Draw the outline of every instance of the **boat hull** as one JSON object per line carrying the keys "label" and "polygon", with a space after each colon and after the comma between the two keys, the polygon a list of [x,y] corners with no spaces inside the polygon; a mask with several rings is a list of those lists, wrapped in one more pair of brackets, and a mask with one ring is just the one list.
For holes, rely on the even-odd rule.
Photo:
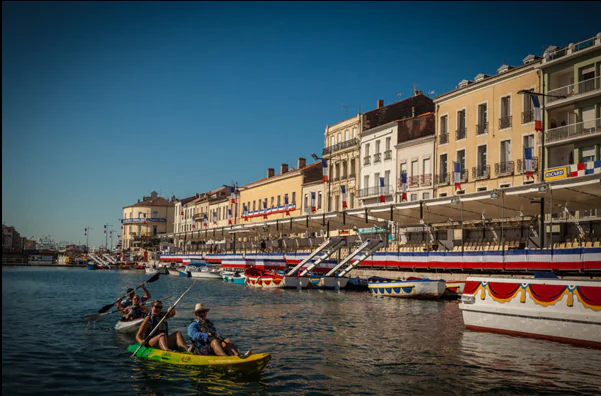
{"label": "boat hull", "polygon": [[129,321],[123,321],[119,320],[115,326],[115,330],[120,333],[133,334],[137,332],[140,327],[140,325],[144,319],[145,318],[139,318],[141,319],[137,319]]}
{"label": "boat hull", "polygon": [[[170,352],[152,348],[142,347],[136,354],[137,357],[159,362],[191,367],[203,367],[215,369],[232,370],[247,373],[256,373],[262,371],[272,357],[266,353],[258,354],[252,354],[246,358],[242,358],[235,356],[207,356],[195,355],[190,353]],[[133,344],[128,347],[129,352],[134,353],[140,344]]]}
{"label": "boat hull", "polygon": [[285,284],[283,276],[247,276],[244,283],[248,286],[258,288],[284,288]]}
{"label": "boat hull", "polygon": [[222,279],[221,275],[217,273],[215,273],[204,271],[192,271],[191,273],[191,277],[195,278],[208,279]]}
{"label": "boat hull", "polygon": [[444,280],[391,280],[389,281],[383,281],[369,282],[368,288],[371,293],[378,296],[401,298],[428,299],[439,299],[444,293],[446,288]]}

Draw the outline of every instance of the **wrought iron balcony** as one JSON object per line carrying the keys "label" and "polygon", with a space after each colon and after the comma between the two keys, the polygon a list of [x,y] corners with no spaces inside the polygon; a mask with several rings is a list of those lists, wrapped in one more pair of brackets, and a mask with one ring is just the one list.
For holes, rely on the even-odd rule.
{"label": "wrought iron balcony", "polygon": [[371,157],[369,156],[365,156],[364,159],[364,165],[370,165],[371,163]]}
{"label": "wrought iron balcony", "polygon": [[407,179],[407,184],[410,186],[418,186],[419,184],[419,176],[409,176]]}
{"label": "wrought iron balcony", "polygon": [[[358,190],[358,197],[361,198],[365,198],[373,196],[376,196],[381,194],[380,187],[378,186],[376,187],[372,187],[361,189]],[[383,191],[384,195],[388,195],[392,194],[393,190],[390,187],[390,185],[386,185],[383,187]]]}
{"label": "wrought iron balcony", "polygon": [[386,150],[384,153],[384,160],[390,160],[392,157],[392,150]]}
{"label": "wrought iron balcony", "polygon": [[322,152],[322,155],[328,155],[341,150],[357,145],[360,141],[356,138],[354,138],[347,141],[338,143],[332,146],[324,148]]}
{"label": "wrought iron balcony", "polygon": [[481,123],[476,125],[476,131],[477,135],[480,135],[488,133],[488,122],[483,122]]}
{"label": "wrought iron balcony", "polygon": [[[517,173],[521,174],[525,173],[525,159],[518,159],[517,162]],[[539,171],[538,170],[538,157],[533,157],[532,160],[533,172]]]}
{"label": "wrought iron balcony", "polygon": [[450,175],[447,171],[446,173],[440,173],[436,175],[435,179],[435,183],[439,186],[449,185],[450,183]]}
{"label": "wrought iron balcony", "polygon": [[520,113],[522,114],[522,124],[524,124],[529,123],[534,121],[534,113],[533,109],[528,111]]}
{"label": "wrought iron balcony", "polygon": [[456,130],[456,140],[466,139],[466,128],[464,127],[462,127]]}
{"label": "wrought iron balcony", "polygon": [[428,186],[432,185],[432,174],[421,174],[420,177],[419,184],[422,186]]}
{"label": "wrought iron balcony", "polygon": [[[555,95],[547,97],[547,104],[549,104],[562,99],[561,96],[570,97],[601,89],[601,75],[593,78],[582,81],[562,87],[548,91],[547,95]],[[553,97],[555,96],[560,96],[560,97]]]}
{"label": "wrought iron balcony", "polygon": [[472,178],[475,180],[488,179],[490,176],[490,166],[488,165],[483,165],[485,166],[473,167],[472,170]]}
{"label": "wrought iron balcony", "polygon": [[504,162],[501,162],[495,163],[495,171],[496,175],[512,175],[514,172],[514,161],[508,161]]}
{"label": "wrought iron balcony", "polygon": [[382,155],[380,154],[382,153],[375,153],[374,156],[374,163],[378,163],[381,162]]}
{"label": "wrought iron balcony", "polygon": [[499,129],[501,129],[510,128],[512,125],[512,116],[507,116],[499,118]]}
{"label": "wrought iron balcony", "polygon": [[597,133],[601,132],[601,117],[596,119],[550,129],[546,133],[546,139],[547,143],[573,138],[591,135]]}
{"label": "wrought iron balcony", "polygon": [[449,136],[448,132],[441,132],[439,136],[439,144],[447,144],[449,141]]}

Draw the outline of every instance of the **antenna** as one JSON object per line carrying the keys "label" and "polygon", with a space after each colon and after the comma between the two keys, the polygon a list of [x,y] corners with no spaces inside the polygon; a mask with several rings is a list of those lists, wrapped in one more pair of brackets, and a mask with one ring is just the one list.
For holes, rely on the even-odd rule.
{"label": "antenna", "polygon": [[342,107],[344,107],[346,112],[345,117],[348,118],[348,109],[354,106],[350,105],[347,105],[343,104]]}
{"label": "antenna", "polygon": [[434,96],[435,95],[435,91],[433,90],[432,90],[428,92],[429,97],[430,96]]}
{"label": "antenna", "polygon": [[416,88],[416,87],[420,84],[413,83],[413,92],[415,96]]}
{"label": "antenna", "polygon": [[397,99],[398,102],[400,99],[401,96],[402,98],[402,92],[398,92],[396,95]]}

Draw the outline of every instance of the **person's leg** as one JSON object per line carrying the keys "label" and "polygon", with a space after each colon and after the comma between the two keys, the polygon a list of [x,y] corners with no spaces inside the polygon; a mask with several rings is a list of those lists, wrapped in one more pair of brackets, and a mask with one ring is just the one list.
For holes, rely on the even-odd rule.
{"label": "person's leg", "polygon": [[169,348],[172,349],[180,348],[182,350],[187,350],[187,346],[184,339],[180,332],[177,332],[172,334],[167,337],[168,343]]}
{"label": "person's leg", "polygon": [[221,343],[221,344],[223,348],[228,354],[233,356],[237,356],[240,354],[237,347],[234,343],[232,343],[230,339],[226,338]]}
{"label": "person's leg", "polygon": [[161,333],[155,336],[154,336],[149,340],[148,345],[153,348],[159,348],[166,351],[169,350],[166,338],[164,333]]}
{"label": "person's leg", "polygon": [[213,339],[210,344],[211,347],[214,353],[219,356],[227,356],[226,352],[224,351],[222,346],[220,342],[216,339]]}

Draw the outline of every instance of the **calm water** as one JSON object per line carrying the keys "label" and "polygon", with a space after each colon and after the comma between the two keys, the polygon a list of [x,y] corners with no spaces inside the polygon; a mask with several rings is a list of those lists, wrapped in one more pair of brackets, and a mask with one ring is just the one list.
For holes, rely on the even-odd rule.
{"label": "calm water", "polygon": [[[184,332],[191,319],[193,305],[200,301],[212,308],[209,314],[221,334],[230,337],[243,349],[272,353],[272,360],[262,374],[244,377],[205,371],[194,371],[129,358],[126,348],[133,339],[114,332],[113,327],[117,318],[109,316],[97,322],[96,328],[89,327],[82,317],[113,301],[121,292],[148,279],[147,275],[138,273],[59,268],[2,268],[2,394],[154,394],[173,395],[206,393],[215,394],[262,394],[273,393],[306,394],[530,394],[601,393],[601,352],[557,343],[465,331],[457,303],[376,298],[367,293],[272,290],[258,290],[213,280],[200,280],[177,308],[178,315],[170,321],[170,331],[179,330]],[[153,297],[178,296],[190,285],[191,280],[164,275],[149,287]]]}

